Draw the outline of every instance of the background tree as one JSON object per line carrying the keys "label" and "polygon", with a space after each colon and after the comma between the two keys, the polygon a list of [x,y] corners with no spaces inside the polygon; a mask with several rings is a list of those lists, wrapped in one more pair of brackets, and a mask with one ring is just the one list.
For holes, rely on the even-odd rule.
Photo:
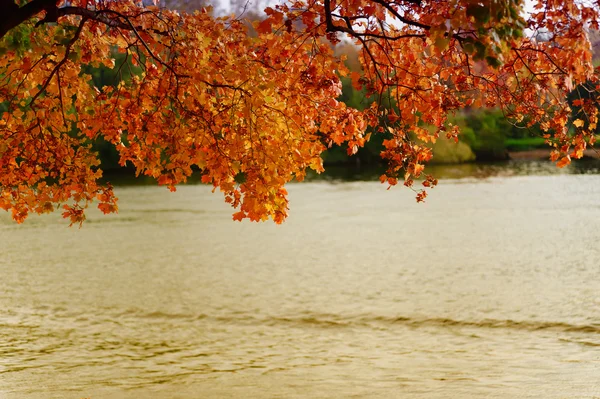
{"label": "background tree", "polygon": [[[280,223],[287,214],[288,204],[284,184],[293,179],[302,180],[308,168],[323,171],[321,152],[333,145],[345,145],[349,153],[356,153],[370,136],[385,133],[383,157],[389,164],[381,180],[394,186],[399,180],[411,188],[432,156],[430,146],[441,134],[456,140],[460,130],[447,117],[461,108],[499,107],[518,127],[538,125],[553,148],[551,157],[562,167],[593,143],[597,120],[596,95],[567,100],[567,94],[581,82],[592,91],[597,89],[588,30],[598,28],[598,5],[591,2],[538,0],[534,12],[525,17],[520,0],[473,1],[375,0],[302,0],[265,8],[266,19],[255,23],[252,35],[240,19],[212,16],[208,8],[194,14],[169,10],[131,1],[73,1],[35,0],[16,3],[2,0],[0,28],[0,99],[3,115],[0,125],[0,207],[11,211],[16,221],[23,221],[30,212],[48,212],[61,205],[72,222],[82,222],[85,208],[95,199],[104,213],[117,211],[116,199],[110,186],[98,184],[102,169],[91,143],[101,138],[116,147],[121,165],[132,164],[138,174],[150,175],[171,188],[190,177],[194,168],[202,170],[202,182],[213,184],[237,210],[233,219],[263,220],[270,217]],[[341,93],[340,77],[347,77],[371,99],[369,108],[354,109],[336,100]],[[331,48],[346,36],[358,46],[362,72],[348,70]],[[103,65],[119,82],[99,86],[88,68]],[[435,178],[426,175],[424,187],[435,185]],[[571,119],[571,103],[580,114]],[[420,202],[427,192],[415,189]]]}

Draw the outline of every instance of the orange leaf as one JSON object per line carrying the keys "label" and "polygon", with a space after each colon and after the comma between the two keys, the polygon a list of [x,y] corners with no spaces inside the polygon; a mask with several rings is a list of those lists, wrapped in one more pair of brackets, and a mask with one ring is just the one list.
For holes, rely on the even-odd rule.
{"label": "orange leaf", "polygon": [[246,216],[244,212],[242,211],[238,211],[240,212],[237,212],[232,215],[232,219],[235,221],[242,221]]}
{"label": "orange leaf", "polygon": [[557,161],[557,167],[562,168],[570,164],[571,161],[570,156],[566,155],[568,156],[563,157],[558,163]]}
{"label": "orange leaf", "polygon": [[256,29],[258,33],[267,34],[272,32],[272,22],[270,18],[268,18],[260,22],[256,28]]}

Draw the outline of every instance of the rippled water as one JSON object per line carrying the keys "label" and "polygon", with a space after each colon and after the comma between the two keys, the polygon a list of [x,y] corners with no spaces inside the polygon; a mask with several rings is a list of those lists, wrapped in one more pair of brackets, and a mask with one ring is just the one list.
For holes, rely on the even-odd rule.
{"label": "rippled water", "polygon": [[401,188],[389,190],[375,182],[291,184],[291,216],[285,225],[234,223],[221,197],[203,186],[186,186],[173,193],[157,187],[119,187],[121,214],[107,217],[92,213],[82,229],[68,228],[58,215],[32,218],[19,227],[3,215],[0,223],[0,398],[482,398],[600,398],[600,175],[558,175],[445,180],[431,192],[427,204],[415,205],[413,193]]}

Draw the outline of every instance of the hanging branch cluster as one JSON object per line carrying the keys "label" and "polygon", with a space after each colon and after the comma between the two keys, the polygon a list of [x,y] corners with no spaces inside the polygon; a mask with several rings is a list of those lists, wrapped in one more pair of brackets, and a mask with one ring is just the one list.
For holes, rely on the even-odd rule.
{"label": "hanging branch cluster", "polygon": [[[35,0],[21,4],[1,0],[0,45],[0,207],[11,211],[15,220],[22,222],[30,212],[50,212],[61,205],[73,224],[83,222],[87,206],[94,200],[105,214],[118,210],[112,187],[100,184],[101,166],[90,144],[101,138],[117,147],[122,165],[133,164],[139,174],[151,176],[173,189],[177,183],[185,182],[196,168],[202,170],[202,181],[220,189],[235,209],[234,219],[283,221],[289,208],[284,185],[292,179],[302,180],[308,168],[322,172],[321,153],[329,146],[347,144],[349,153],[355,153],[370,135],[385,132],[391,135],[381,156],[388,161],[388,170],[381,180],[393,185],[400,181],[412,188],[432,154],[428,145],[442,135],[456,139],[459,131],[447,121],[448,114],[465,107],[500,107],[512,121],[525,127],[540,124],[553,148],[551,157],[562,167],[593,143],[597,120],[596,72],[593,67],[588,32],[598,28],[598,6],[584,2],[539,0],[533,13],[524,19],[520,0],[496,0],[484,3],[468,0],[440,1],[408,0],[300,0],[265,9],[268,18],[254,25],[256,34],[249,34],[242,20],[213,17],[205,10],[192,15],[146,6],[129,0],[107,1],[78,0],[66,2]],[[342,92],[339,77],[349,74],[355,87],[380,100],[365,111],[352,110],[336,100]],[[331,48],[345,36],[359,46],[363,73],[348,72]],[[97,87],[88,70],[103,65],[117,76],[113,84]],[[577,87],[590,91],[569,104],[567,94]],[[428,174],[422,184],[428,188],[437,182]],[[426,191],[417,189],[417,200],[424,200]],[[383,107],[382,98],[395,106]]]}

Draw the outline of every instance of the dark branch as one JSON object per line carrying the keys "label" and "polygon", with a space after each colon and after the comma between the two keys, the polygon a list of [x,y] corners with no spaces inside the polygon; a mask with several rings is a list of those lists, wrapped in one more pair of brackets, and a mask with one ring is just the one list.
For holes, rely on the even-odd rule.
{"label": "dark branch", "polygon": [[[139,16],[140,15],[128,16],[112,10],[107,9],[101,10],[92,10],[80,7],[67,6],[58,8],[56,5],[57,0],[34,0],[19,8],[10,0],[0,0],[0,13],[9,17],[0,18],[0,38],[4,37],[10,30],[34,17],[43,11],[47,11],[45,17],[36,23],[36,27],[49,22],[57,22],[58,18],[69,15],[77,15],[89,20],[93,20],[101,23],[109,27],[127,30],[128,31],[139,29],[130,22],[130,18]],[[161,35],[168,35],[168,32],[152,29],[148,29],[153,33]]]}
{"label": "dark branch", "polygon": [[40,89],[35,95],[30,102],[29,105],[31,107],[40,95],[45,91],[53,77],[57,74],[59,70],[67,61],[71,51],[72,47],[79,37],[82,31],[87,20],[84,18],[80,23],[77,30],[72,38],[68,43],[66,47],[64,56],[61,60],[53,69],[51,73],[45,82]]}
{"label": "dark branch", "polygon": [[[412,34],[388,35],[384,33],[380,34],[367,32],[358,32],[353,29],[351,21],[354,19],[363,18],[369,18],[366,16],[362,16],[350,18],[351,17],[339,16],[331,12],[330,0],[324,0],[326,26],[327,32],[341,32],[346,33],[357,39],[367,37],[380,39],[393,41],[408,38],[422,38],[426,35],[416,33]],[[335,25],[333,22],[333,15],[343,20],[346,24],[346,26]]]}
{"label": "dark branch", "polygon": [[[388,10],[395,17],[405,24],[424,29],[428,31],[431,27],[427,25],[420,23],[416,21],[410,20],[401,15],[388,3],[384,0],[371,0],[375,3],[379,4]],[[419,2],[415,3],[418,4]]]}
{"label": "dark branch", "polygon": [[0,0],[0,11],[4,17],[0,17],[0,38],[4,37],[9,31],[35,16],[44,10],[48,11],[49,10],[56,9],[56,0],[33,0],[19,8],[15,3],[10,0]]}

